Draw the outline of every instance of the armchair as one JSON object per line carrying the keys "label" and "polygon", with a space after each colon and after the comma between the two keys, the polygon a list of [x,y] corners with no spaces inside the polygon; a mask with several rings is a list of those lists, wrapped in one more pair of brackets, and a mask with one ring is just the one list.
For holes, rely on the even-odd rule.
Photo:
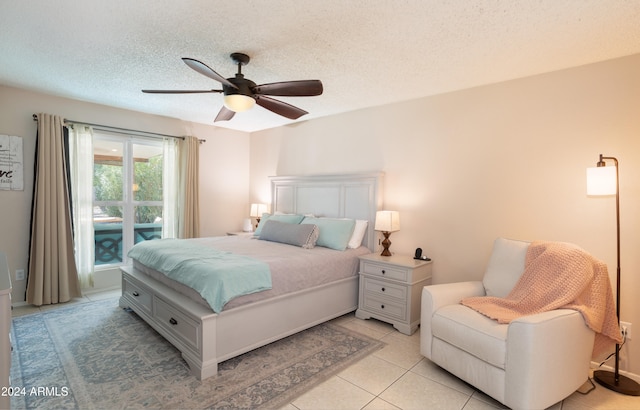
{"label": "armchair", "polygon": [[425,286],[422,293],[421,308],[421,353],[436,364],[500,402],[513,409],[544,409],[568,397],[587,380],[594,343],[595,332],[588,327],[580,312],[570,309],[558,309],[519,318],[503,325],[459,303],[464,298],[475,296],[495,296],[503,298],[510,292],[524,271],[526,254],[529,242],[498,238],[495,242],[490,260],[482,281],[476,281]]}

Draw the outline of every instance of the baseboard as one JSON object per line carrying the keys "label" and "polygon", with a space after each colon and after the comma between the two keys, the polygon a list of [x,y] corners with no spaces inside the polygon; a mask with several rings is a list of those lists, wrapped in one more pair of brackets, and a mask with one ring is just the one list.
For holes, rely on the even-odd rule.
{"label": "baseboard", "polygon": [[[82,289],[82,295],[84,296],[91,295],[99,293],[121,290],[121,285],[117,285],[109,287],[101,288],[88,288]],[[17,307],[30,306],[32,305],[24,301],[18,302],[12,302],[12,307]]]}
{"label": "baseboard", "polygon": [[[600,364],[596,362],[591,362],[591,369],[594,370],[605,370],[613,372],[616,370],[613,367],[605,365],[600,366]],[[640,383],[640,375],[625,371],[619,369],[619,374],[627,377],[639,383]]]}
{"label": "baseboard", "polygon": [[82,289],[82,293],[84,297],[84,295],[88,295],[113,291],[120,290],[122,289],[121,284],[120,284],[112,286],[101,288],[88,288]]}

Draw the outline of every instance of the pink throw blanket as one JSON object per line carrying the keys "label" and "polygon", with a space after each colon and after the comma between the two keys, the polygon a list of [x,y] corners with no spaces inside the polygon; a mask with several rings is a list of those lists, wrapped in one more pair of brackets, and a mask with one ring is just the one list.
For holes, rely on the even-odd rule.
{"label": "pink throw blanket", "polygon": [[536,241],[530,244],[527,251],[524,272],[510,293],[504,298],[486,296],[465,298],[460,303],[502,323],[508,323],[519,317],[562,308],[576,310],[581,313],[588,327],[596,332],[593,354],[596,358],[613,344],[622,342],[613,295],[606,265],[575,245],[559,242]]}

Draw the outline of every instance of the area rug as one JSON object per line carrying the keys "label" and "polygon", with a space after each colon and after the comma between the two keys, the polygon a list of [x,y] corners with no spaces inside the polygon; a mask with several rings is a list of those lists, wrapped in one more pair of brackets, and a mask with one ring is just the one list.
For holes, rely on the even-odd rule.
{"label": "area rug", "polygon": [[11,375],[12,385],[12,408],[84,409],[147,408],[185,409],[218,408],[237,409],[280,408],[321,382],[383,346],[381,342],[332,323],[322,324],[219,364],[219,374],[200,382],[189,373],[188,366],[176,349],[131,311],[120,309],[116,298],[102,301],[79,304],[14,319],[12,330],[13,346]]}

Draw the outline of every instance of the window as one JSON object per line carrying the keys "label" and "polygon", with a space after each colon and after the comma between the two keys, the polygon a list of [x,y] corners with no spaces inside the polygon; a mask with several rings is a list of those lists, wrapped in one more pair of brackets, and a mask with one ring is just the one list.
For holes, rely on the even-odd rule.
{"label": "window", "polygon": [[95,266],[127,264],[127,251],[136,243],[146,240],[158,239],[162,237],[163,198],[163,142],[159,140],[113,135],[95,131],[93,139],[94,169],[93,180],[93,220],[95,244]]}

